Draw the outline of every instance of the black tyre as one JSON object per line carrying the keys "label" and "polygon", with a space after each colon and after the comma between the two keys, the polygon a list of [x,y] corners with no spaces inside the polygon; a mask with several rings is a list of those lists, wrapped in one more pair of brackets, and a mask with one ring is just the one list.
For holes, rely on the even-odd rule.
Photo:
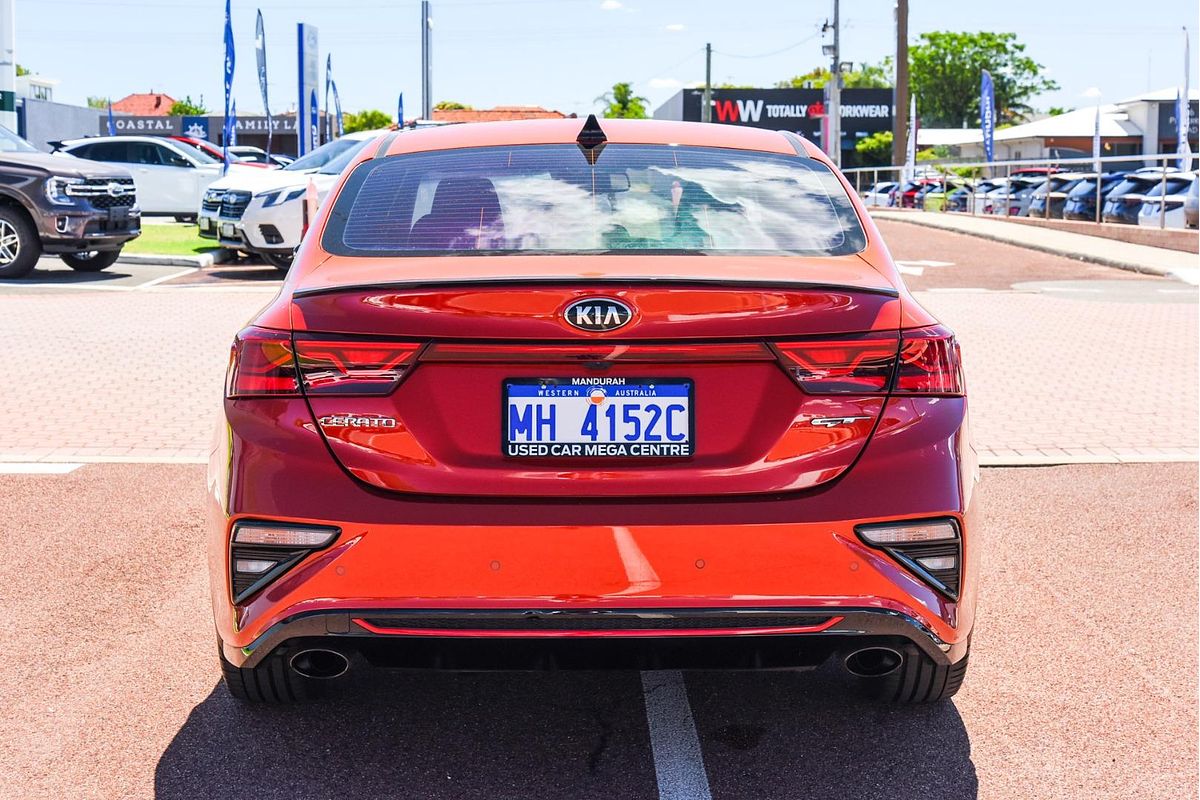
{"label": "black tyre", "polygon": [[64,254],[59,257],[68,266],[74,270],[84,272],[95,272],[102,271],[116,262],[120,255],[121,249],[104,251],[86,251],[69,254]]}
{"label": "black tyre", "polygon": [[268,264],[285,273],[289,270],[293,262],[294,255],[291,253],[262,252],[260,255]]}
{"label": "black tyre", "polygon": [[894,671],[884,677],[859,679],[867,695],[881,701],[902,704],[931,703],[952,697],[961,687],[968,668],[969,650],[957,663],[950,665],[937,664],[914,645],[906,645],[898,650],[903,657],[901,665]]}
{"label": "black tyre", "polygon": [[232,697],[244,702],[259,704],[289,704],[306,700],[312,696],[312,682],[293,671],[282,654],[273,654],[253,668],[238,668],[226,660],[218,644],[220,663],[225,683]]}
{"label": "black tyre", "polygon": [[37,232],[24,210],[10,205],[0,205],[0,279],[22,278],[28,275],[34,268],[41,254],[42,248]]}

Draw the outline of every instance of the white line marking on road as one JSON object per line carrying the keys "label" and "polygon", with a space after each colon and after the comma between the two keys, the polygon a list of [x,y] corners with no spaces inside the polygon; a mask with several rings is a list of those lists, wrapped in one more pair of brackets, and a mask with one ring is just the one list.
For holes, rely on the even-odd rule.
{"label": "white line marking on road", "polygon": [[137,285],[136,289],[146,289],[157,285],[198,271],[197,267],[184,268],[176,272],[165,275]]}
{"label": "white line marking on road", "polygon": [[15,463],[0,463],[0,474],[52,474],[57,475],[68,474],[83,466],[83,463],[25,462],[17,462]]}
{"label": "white line marking on road", "polygon": [[897,266],[898,271],[902,274],[917,276],[921,276],[924,271],[924,267],[909,266],[901,264]]}
{"label": "white line marking on road", "polygon": [[699,740],[692,715],[682,674],[674,670],[646,671],[641,673],[649,732],[660,800],[712,800]]}

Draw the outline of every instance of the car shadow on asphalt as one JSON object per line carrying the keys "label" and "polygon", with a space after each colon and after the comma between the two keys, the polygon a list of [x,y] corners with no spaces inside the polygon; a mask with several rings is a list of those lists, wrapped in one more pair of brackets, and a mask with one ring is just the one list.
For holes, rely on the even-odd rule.
{"label": "car shadow on asphalt", "polygon": [[[157,800],[221,797],[356,798],[655,798],[658,793],[639,674],[632,672],[484,673],[392,672],[361,670],[339,683],[322,699],[294,707],[250,707],[234,701],[220,683],[191,713],[158,762],[155,778]],[[846,680],[831,669],[812,673],[685,673],[713,798],[948,798],[976,798],[978,785],[965,727],[953,702],[915,707],[880,706],[857,698]]]}

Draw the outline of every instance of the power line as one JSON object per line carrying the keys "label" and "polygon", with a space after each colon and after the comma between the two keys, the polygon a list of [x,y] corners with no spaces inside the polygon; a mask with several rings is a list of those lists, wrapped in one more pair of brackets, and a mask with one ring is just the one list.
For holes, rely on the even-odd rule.
{"label": "power line", "polygon": [[812,35],[783,48],[765,53],[750,55],[744,55],[729,53],[725,51],[715,50],[713,52],[727,57],[741,59],[756,59],[769,57],[790,51],[816,38],[822,34],[819,30]]}

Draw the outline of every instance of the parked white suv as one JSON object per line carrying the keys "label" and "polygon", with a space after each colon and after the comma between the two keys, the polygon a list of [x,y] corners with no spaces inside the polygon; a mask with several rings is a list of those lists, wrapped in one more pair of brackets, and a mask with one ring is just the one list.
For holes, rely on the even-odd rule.
{"label": "parked white suv", "polygon": [[300,243],[304,225],[304,198],[310,181],[314,184],[319,199],[323,199],[342,170],[363,147],[388,129],[352,133],[327,143],[279,170],[246,170],[231,174],[209,186],[200,205],[198,223],[200,237],[217,239],[222,247],[256,254],[277,268],[285,271],[290,267],[294,250]]}
{"label": "parked white suv", "polygon": [[[195,214],[205,189],[222,175],[222,163],[187,143],[154,136],[106,136],[71,140],[55,143],[59,151],[79,158],[122,166],[132,174],[143,215],[173,215],[180,219],[191,219]],[[248,172],[264,171],[235,164],[230,165],[228,177]]]}

